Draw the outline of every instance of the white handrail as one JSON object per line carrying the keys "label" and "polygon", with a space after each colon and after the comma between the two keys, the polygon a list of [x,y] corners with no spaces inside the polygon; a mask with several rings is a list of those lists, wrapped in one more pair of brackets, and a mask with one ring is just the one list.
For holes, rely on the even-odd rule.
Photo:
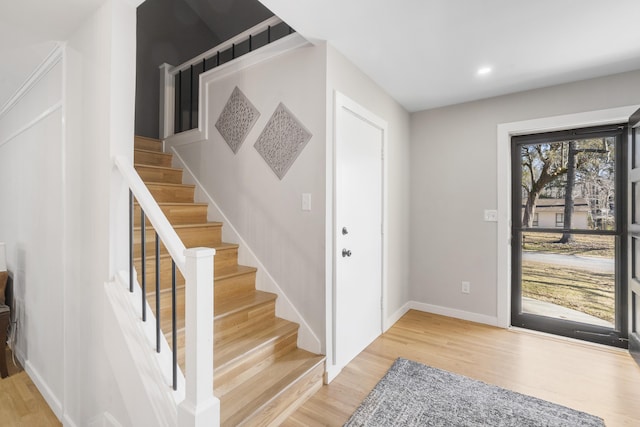
{"label": "white handrail", "polygon": [[127,157],[118,156],[113,160],[124,179],[185,279],[185,360],[186,364],[184,400],[178,405],[178,427],[220,426],[220,401],[213,394],[213,343],[214,339],[213,314],[213,289],[215,248],[186,248]]}
{"label": "white handrail", "polygon": [[185,247],[181,240],[158,205],[146,186],[133,167],[129,159],[124,156],[116,156],[115,163],[133,193],[141,208],[143,210],[161,239],[180,272],[186,277],[186,268]]}
{"label": "white handrail", "polygon": [[252,27],[232,38],[214,47],[203,53],[184,63],[174,67],[170,70],[170,74],[175,75],[179,72],[187,69],[191,66],[202,62],[203,59],[212,57],[219,51],[221,52],[229,48],[233,45],[248,39],[249,35],[254,36],[262,32],[270,26],[272,27],[283,22],[279,17],[274,16]]}

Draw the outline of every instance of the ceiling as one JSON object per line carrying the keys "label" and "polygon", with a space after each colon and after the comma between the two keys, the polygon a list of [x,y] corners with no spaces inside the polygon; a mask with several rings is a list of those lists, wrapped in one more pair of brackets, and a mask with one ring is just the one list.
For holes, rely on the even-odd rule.
{"label": "ceiling", "polygon": [[[309,40],[327,40],[374,80],[409,111],[416,111],[611,74],[640,69],[640,1],[633,0],[342,0],[259,0]],[[477,69],[490,66],[493,72],[478,76]]]}
{"label": "ceiling", "polygon": [[[37,66],[43,62],[56,46],[56,41],[65,41],[77,29],[82,21],[99,7],[106,0],[0,0],[0,112],[8,100],[17,92]],[[182,0],[192,8],[205,24],[210,26],[216,35],[223,40],[230,38],[239,26],[244,29],[250,27],[255,19],[262,20],[273,14],[255,0]],[[136,7],[144,0],[124,0]],[[241,16],[239,20],[229,19],[230,16]],[[175,12],[170,10],[169,15]]]}
{"label": "ceiling", "polygon": [[[640,0],[395,0],[259,0],[309,40],[327,40],[372,78],[410,112],[632,70],[640,68]],[[65,40],[81,21],[105,0],[21,0],[17,1],[0,1],[0,108],[19,88],[34,68],[44,59],[54,46],[53,40]],[[491,67],[493,72],[480,76],[475,74],[480,67]],[[229,7],[235,0],[207,0]]]}

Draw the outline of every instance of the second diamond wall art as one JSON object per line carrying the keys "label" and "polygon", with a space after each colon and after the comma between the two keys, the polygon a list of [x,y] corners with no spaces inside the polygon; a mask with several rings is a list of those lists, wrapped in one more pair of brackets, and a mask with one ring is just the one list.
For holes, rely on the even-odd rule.
{"label": "second diamond wall art", "polygon": [[254,147],[260,154],[280,180],[282,179],[308,142],[313,136],[288,109],[283,103],[280,103],[276,109],[254,145]]}

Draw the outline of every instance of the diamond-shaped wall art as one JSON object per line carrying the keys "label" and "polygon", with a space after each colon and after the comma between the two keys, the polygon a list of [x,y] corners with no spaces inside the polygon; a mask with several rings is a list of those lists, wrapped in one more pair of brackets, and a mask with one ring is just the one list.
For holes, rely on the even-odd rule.
{"label": "diamond-shaped wall art", "polygon": [[312,135],[284,105],[280,103],[254,145],[255,148],[278,177],[282,179],[312,136]]}
{"label": "diamond-shaped wall art", "polygon": [[260,115],[257,109],[251,103],[237,86],[236,86],[221,113],[215,125],[223,138],[235,154],[238,150]]}

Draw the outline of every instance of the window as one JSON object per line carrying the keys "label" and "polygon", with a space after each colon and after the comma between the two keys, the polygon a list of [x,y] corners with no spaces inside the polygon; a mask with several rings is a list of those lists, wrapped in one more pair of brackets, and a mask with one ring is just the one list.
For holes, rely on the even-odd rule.
{"label": "window", "polygon": [[538,227],[539,225],[539,217],[538,213],[534,213],[534,217],[532,222],[532,226],[534,227]]}
{"label": "window", "polygon": [[555,222],[555,226],[558,227],[563,227],[564,223],[564,214],[562,213],[556,213]]}

